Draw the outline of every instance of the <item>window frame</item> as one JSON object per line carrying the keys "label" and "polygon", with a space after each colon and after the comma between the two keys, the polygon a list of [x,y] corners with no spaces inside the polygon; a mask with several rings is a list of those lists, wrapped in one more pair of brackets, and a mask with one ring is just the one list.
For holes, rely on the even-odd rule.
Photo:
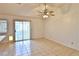
{"label": "window frame", "polygon": [[0,17],[0,21],[6,21],[6,27],[7,25],[6,32],[0,32],[0,35],[6,35],[8,31],[8,23],[7,19],[1,19]]}

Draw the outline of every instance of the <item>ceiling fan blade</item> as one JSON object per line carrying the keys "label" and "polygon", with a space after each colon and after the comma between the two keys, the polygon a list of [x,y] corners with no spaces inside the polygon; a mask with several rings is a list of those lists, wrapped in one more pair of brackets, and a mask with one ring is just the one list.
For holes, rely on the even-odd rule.
{"label": "ceiling fan blade", "polygon": [[50,13],[54,13],[54,11],[49,11]]}
{"label": "ceiling fan blade", "polygon": [[55,16],[55,14],[53,13],[50,14],[51,16]]}
{"label": "ceiling fan blade", "polygon": [[42,13],[42,11],[37,11],[38,13]]}
{"label": "ceiling fan blade", "polygon": [[51,16],[55,16],[54,11],[49,11],[49,13]]}

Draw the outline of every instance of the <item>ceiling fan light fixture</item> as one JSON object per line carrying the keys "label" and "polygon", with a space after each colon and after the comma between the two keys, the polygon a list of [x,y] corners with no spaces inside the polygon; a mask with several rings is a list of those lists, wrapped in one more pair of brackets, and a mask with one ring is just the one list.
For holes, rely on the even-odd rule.
{"label": "ceiling fan light fixture", "polygon": [[48,15],[43,15],[43,18],[48,18]]}
{"label": "ceiling fan light fixture", "polygon": [[41,12],[40,10],[41,15],[43,18],[47,18],[51,16],[54,16],[54,11],[47,9],[47,6],[45,2],[44,4],[44,10],[43,8]]}
{"label": "ceiling fan light fixture", "polygon": [[49,15],[49,12],[47,12],[47,15]]}

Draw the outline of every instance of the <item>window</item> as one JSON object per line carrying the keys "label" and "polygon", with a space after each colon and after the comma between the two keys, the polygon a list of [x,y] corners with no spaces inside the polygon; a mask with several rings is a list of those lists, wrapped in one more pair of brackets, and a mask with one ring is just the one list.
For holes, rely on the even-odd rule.
{"label": "window", "polygon": [[0,34],[7,33],[7,20],[0,20]]}

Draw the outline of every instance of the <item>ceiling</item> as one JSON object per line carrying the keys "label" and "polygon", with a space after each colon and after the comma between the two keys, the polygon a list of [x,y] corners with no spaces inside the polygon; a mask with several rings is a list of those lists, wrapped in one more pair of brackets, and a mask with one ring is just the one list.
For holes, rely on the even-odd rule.
{"label": "ceiling", "polygon": [[[44,4],[42,3],[0,3],[0,13],[5,14],[11,14],[15,15],[28,16],[35,16],[39,15],[38,12],[39,11],[43,9],[44,9]],[[47,8],[51,10],[56,10],[54,9],[59,8],[67,4],[57,4],[53,3],[55,4],[51,3],[48,3],[47,6]]]}

